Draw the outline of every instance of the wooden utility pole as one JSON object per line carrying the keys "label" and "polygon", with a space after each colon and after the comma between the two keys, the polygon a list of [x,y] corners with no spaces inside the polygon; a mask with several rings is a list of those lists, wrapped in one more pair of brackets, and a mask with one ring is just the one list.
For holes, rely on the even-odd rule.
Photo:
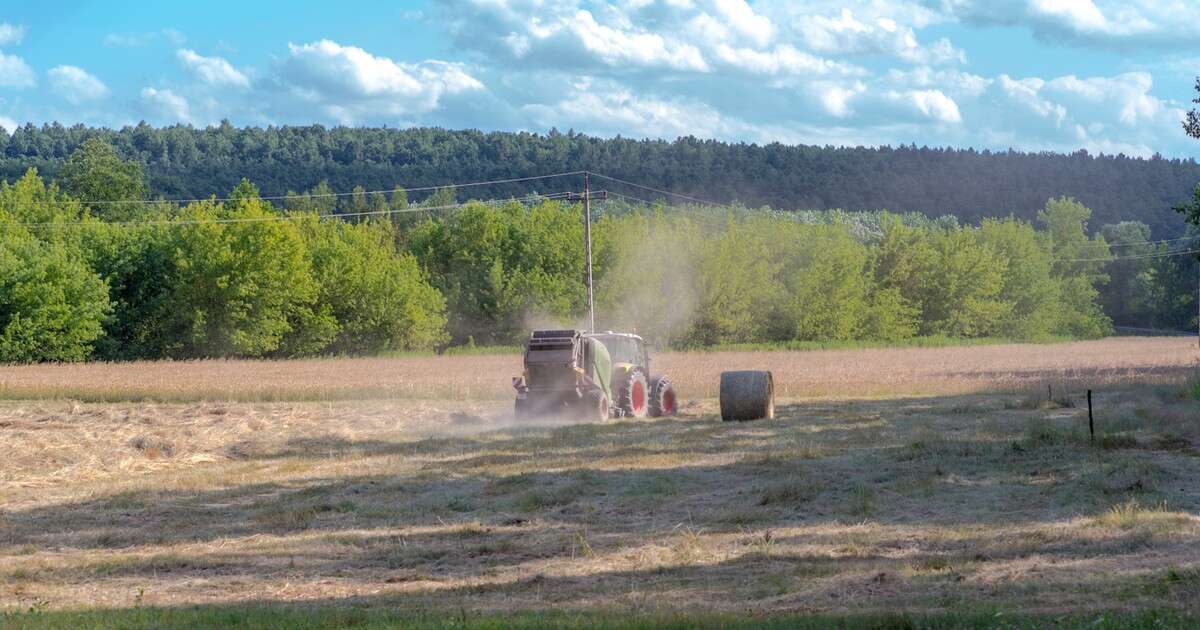
{"label": "wooden utility pole", "polygon": [[599,191],[595,193],[590,192],[588,172],[584,172],[584,184],[582,194],[572,194],[567,197],[571,200],[582,200],[584,227],[585,263],[586,271],[585,280],[587,289],[589,318],[589,332],[595,332],[594,292],[593,281],[591,226],[591,217],[590,202],[592,198],[607,199],[607,191]]}

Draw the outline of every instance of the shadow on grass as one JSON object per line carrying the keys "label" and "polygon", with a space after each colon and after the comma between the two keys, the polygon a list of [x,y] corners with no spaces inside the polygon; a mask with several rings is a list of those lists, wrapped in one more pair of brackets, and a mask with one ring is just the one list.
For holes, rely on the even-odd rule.
{"label": "shadow on grass", "polygon": [[[1029,431],[1020,419],[1039,410],[1006,409],[993,398],[965,396],[879,401],[817,401],[782,405],[774,422],[724,423],[711,416],[555,427],[510,428],[479,435],[401,441],[296,440],[277,451],[248,453],[245,459],[269,461],[396,457],[414,466],[415,473],[259,481],[216,490],[128,492],[1,514],[0,554],[11,558],[20,549],[90,549],[129,553],[59,568],[35,569],[34,579],[62,582],[103,578],[150,580],[170,575],[201,578],[265,575],[321,577],[356,576],[412,586],[411,592],[342,602],[413,610],[444,609],[448,600],[469,608],[543,608],[606,595],[634,607],[630,592],[665,601],[684,591],[707,602],[746,601],[767,610],[787,610],[789,594],[808,587],[810,598],[878,597],[935,582],[928,591],[985,603],[978,586],[958,579],[986,563],[1036,556],[1051,564],[1105,558],[1118,562],[1154,542],[1138,529],[1083,541],[1031,530],[1132,497],[1154,498],[1178,482],[1169,470],[1143,466],[1148,452],[1106,453],[1099,464],[1098,450],[1063,436],[1074,420],[1059,418],[1056,431]],[[546,578],[529,567],[551,558],[619,556],[645,545],[667,546],[667,556],[638,570],[596,571],[585,576]],[[670,551],[682,531],[739,536],[748,552],[710,564],[691,562],[686,548]],[[292,545],[203,550],[200,556],[154,551],[155,546],[264,536],[304,536]],[[186,624],[259,610],[215,608],[155,612]],[[782,528],[800,532],[774,537],[774,544],[834,548],[833,554],[772,553],[763,532]],[[1048,592],[1124,587],[1087,573],[1068,583],[1047,583]],[[1009,429],[981,433],[971,411],[1007,414]],[[1023,601],[1032,583],[1020,580],[993,589],[998,602]],[[913,540],[912,528],[925,526],[964,530],[945,540]],[[854,524],[866,521],[883,530],[866,543],[857,539]],[[113,612],[136,626],[150,612]],[[276,613],[289,620],[290,609],[264,609],[263,626]],[[820,576],[847,576],[818,587],[805,581]],[[1010,540],[999,541],[992,525],[1008,527]],[[1195,510],[1197,497],[1185,494],[1183,508]],[[722,456],[724,464],[696,463],[708,456]],[[68,613],[52,613],[44,619],[74,620]],[[1154,454],[1161,458],[1191,457],[1174,451]],[[525,576],[498,581],[496,574]]]}
{"label": "shadow on grass", "polygon": [[870,630],[906,630],[914,628],[1090,628],[1105,630],[1121,628],[1190,628],[1200,620],[1192,613],[1169,610],[1130,612],[1100,612],[1084,615],[1027,615],[990,611],[952,611],[933,614],[784,614],[772,616],[654,612],[578,612],[554,610],[513,614],[460,611],[404,611],[371,609],[322,603],[300,606],[265,602],[239,606],[197,606],[174,608],[138,608],[73,612],[46,612],[14,613],[0,618],[0,622],[28,628],[157,628],[161,627],[322,628],[455,628],[466,630],[569,628],[653,629],[740,628],[790,629],[859,628]]}

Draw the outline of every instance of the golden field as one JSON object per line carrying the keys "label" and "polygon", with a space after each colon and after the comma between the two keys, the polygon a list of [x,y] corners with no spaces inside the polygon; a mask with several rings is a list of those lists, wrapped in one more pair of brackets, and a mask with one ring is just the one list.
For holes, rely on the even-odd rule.
{"label": "golden field", "polygon": [[[0,368],[0,434],[8,448],[0,464],[0,611],[133,610],[194,605],[362,608],[455,615],[571,610],[645,614],[678,611],[746,614],[989,611],[1029,614],[1191,609],[1200,591],[1200,406],[1188,389],[1198,367],[1193,340],[1125,338],[1065,344],[801,352],[669,353],[654,357],[688,401],[679,417],[586,424],[512,422],[507,378],[519,371],[519,356],[22,366]],[[777,420],[722,424],[713,395],[721,369],[773,369],[780,396]],[[1083,388],[1095,389],[1097,436],[1088,436]]]}
{"label": "golden field", "polygon": [[[988,391],[1019,392],[1051,383],[1073,388],[1142,382],[1179,382],[1197,368],[1197,346],[1191,338],[1122,338],[1055,344],[1014,344],[936,348],[896,348],[806,351],[669,352],[652,354],[654,371],[669,374],[684,396],[699,399],[716,397],[720,371],[739,369],[772,369],[780,397],[815,397],[955,394]],[[276,361],[213,361],[53,364],[0,367],[0,399],[68,399],[82,401],[323,401],[356,399],[503,400],[513,397],[509,378],[521,373],[521,356],[517,353],[504,355],[352,358]]]}

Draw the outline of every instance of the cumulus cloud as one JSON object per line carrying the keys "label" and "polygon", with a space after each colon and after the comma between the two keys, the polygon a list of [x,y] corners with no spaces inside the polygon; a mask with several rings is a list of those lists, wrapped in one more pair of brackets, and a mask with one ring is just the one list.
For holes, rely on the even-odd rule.
{"label": "cumulus cloud", "polygon": [[461,46],[522,67],[573,69],[585,68],[593,74],[617,77],[659,70],[693,74],[738,73],[765,75],[845,73],[855,72],[853,67],[814,55],[802,38],[743,0],[674,1],[662,4],[638,2],[583,6],[579,1],[552,4],[468,0],[450,3],[447,23]]}
{"label": "cumulus cloud", "polygon": [[2,129],[9,133],[11,133],[19,127],[18,123],[12,119],[5,116],[0,116],[0,129]]}
{"label": "cumulus cloud", "polygon": [[811,48],[822,53],[840,55],[858,55],[867,54],[890,55],[909,63],[933,64],[960,63],[965,61],[964,53],[955,47],[945,38],[940,39],[930,46],[921,45],[912,27],[900,24],[890,17],[878,17],[868,21],[860,20],[851,8],[843,8],[837,16],[815,14],[803,16],[796,21],[799,32]]}
{"label": "cumulus cloud", "polygon": [[0,87],[18,88],[27,88],[36,85],[35,73],[21,57],[0,52]]}
{"label": "cumulus cloud", "polygon": [[923,115],[937,122],[950,123],[960,123],[962,119],[957,103],[939,90],[917,90],[909,92],[903,96]]}
{"label": "cumulus cloud", "polygon": [[109,88],[99,79],[78,67],[66,65],[60,65],[50,70],[47,74],[51,88],[64,99],[73,104],[79,104],[105,98],[110,92]]}
{"label": "cumulus cloud", "polygon": [[934,5],[944,16],[974,24],[993,24],[1025,27],[1041,38],[1054,41],[1070,40],[1078,44],[1109,46],[1172,46],[1182,43],[1190,45],[1200,36],[1200,3],[1156,0],[1027,0],[1023,2],[995,2],[991,0],[941,0]]}
{"label": "cumulus cloud", "polygon": [[151,87],[145,87],[140,91],[141,101],[145,110],[151,117],[169,123],[179,122],[184,124],[193,122],[190,106],[186,98],[169,89],[158,89]]}
{"label": "cumulus cloud", "polygon": [[235,68],[226,60],[220,57],[208,57],[202,56],[189,49],[178,49],[175,54],[184,67],[198,79],[210,85],[220,86],[249,87],[251,81],[244,73]]}
{"label": "cumulus cloud", "polygon": [[386,57],[376,56],[358,47],[341,45],[328,39],[300,45],[289,44],[289,55],[280,62],[277,69],[282,86],[294,96],[307,102],[321,106],[326,113],[345,123],[352,123],[374,112],[399,115],[434,111],[445,96],[484,89],[483,84],[471,75],[463,65],[439,61],[427,61],[416,64],[401,63]]}
{"label": "cumulus cloud", "polygon": [[24,26],[20,25],[16,25],[6,22],[0,22],[0,46],[4,46],[14,44],[18,44],[23,40],[26,30]]}
{"label": "cumulus cloud", "polygon": [[611,136],[619,134],[671,139],[684,135],[695,135],[703,137],[723,137],[757,135],[755,128],[732,116],[720,112],[705,103],[686,98],[659,98],[644,96],[620,84],[583,79],[575,84],[571,91],[554,103],[528,105],[523,110],[541,127],[559,126],[572,128],[594,134]]}

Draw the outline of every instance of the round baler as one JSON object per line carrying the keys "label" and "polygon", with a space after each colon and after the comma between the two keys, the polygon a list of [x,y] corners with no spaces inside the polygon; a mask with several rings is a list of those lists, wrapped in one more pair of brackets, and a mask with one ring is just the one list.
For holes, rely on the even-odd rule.
{"label": "round baler", "polygon": [[664,416],[675,414],[677,401],[673,384],[663,375],[651,376],[649,358],[643,339],[637,335],[609,332],[592,334],[571,330],[535,330],[526,345],[523,376],[512,379],[517,395],[515,410],[517,418],[567,412],[588,419],[603,419],[611,416],[628,417]]}

